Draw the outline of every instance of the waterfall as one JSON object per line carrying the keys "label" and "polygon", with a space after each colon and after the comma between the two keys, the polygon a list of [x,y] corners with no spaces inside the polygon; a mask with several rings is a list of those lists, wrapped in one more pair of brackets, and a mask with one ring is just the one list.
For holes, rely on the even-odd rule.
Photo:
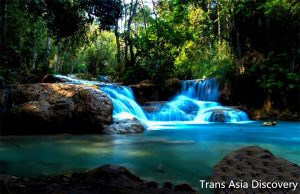
{"label": "waterfall", "polygon": [[222,105],[216,101],[218,101],[219,93],[218,83],[216,79],[210,79],[208,80],[188,80],[182,82],[182,89],[178,95],[174,97],[171,101],[166,103],[160,107],[158,111],[149,113],[146,114],[148,119],[152,121],[184,121],[207,122],[236,122],[245,121],[249,119],[246,113],[240,110],[232,108],[220,106]]}
{"label": "waterfall", "polygon": [[149,120],[156,121],[190,121],[194,120],[198,112],[207,108],[212,107],[218,106],[218,102],[203,101],[199,101],[195,99],[190,98],[182,93],[184,93],[183,91],[181,94],[177,96],[171,101],[163,105],[159,111],[152,113],[148,113],[147,115]]}
{"label": "waterfall", "polygon": [[57,77],[69,83],[77,84],[96,85],[112,100],[114,108],[113,113],[114,117],[118,117],[118,115],[132,115],[141,120],[146,122],[151,121],[151,122],[160,121],[180,121],[203,122],[240,122],[249,120],[247,114],[241,110],[235,108],[225,107],[218,103],[219,91],[218,82],[216,79],[200,80],[188,80],[182,82],[182,88],[178,95],[176,95],[172,100],[162,104],[158,103],[150,106],[155,106],[155,111],[149,112],[143,110],[139,104],[138,104],[130,87],[124,86],[119,86],[115,84],[110,84],[94,81],[88,81],[75,78],[77,77],[72,77],[57,75]]}
{"label": "waterfall", "polygon": [[114,108],[113,111],[113,115],[116,115],[122,113],[129,113],[142,120],[147,120],[147,118],[144,112],[140,106],[137,103],[134,97],[133,92],[130,87],[122,86],[109,85],[105,86],[102,86],[101,89],[104,92],[110,97],[113,103]]}
{"label": "waterfall", "polygon": [[187,80],[182,82],[182,89],[181,94],[190,98],[196,99],[202,101],[216,101],[218,100],[219,92],[218,83],[217,79],[210,79],[208,80]]}

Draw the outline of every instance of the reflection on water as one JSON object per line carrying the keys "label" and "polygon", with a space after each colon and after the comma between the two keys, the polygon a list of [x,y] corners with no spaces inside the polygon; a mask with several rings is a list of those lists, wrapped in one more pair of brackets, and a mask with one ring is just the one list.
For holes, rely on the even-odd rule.
{"label": "reflection on water", "polygon": [[43,174],[52,174],[69,173],[74,171],[91,169],[109,163],[123,165],[144,178],[161,182],[169,180],[175,183],[183,181],[188,182],[194,186],[199,188],[198,179],[207,179],[211,175],[212,167],[228,153],[234,150],[245,146],[254,145],[259,145],[264,148],[268,149],[275,154],[297,164],[300,164],[300,131],[299,122],[280,122],[276,127],[262,127],[260,122],[251,122],[253,123],[235,124],[219,124],[175,125],[161,123],[155,126],[162,130],[151,130],[141,134],[103,136],[97,135],[60,135],[38,136],[11,136],[1,137],[0,148],[0,166],[2,172],[22,176],[31,176]]}

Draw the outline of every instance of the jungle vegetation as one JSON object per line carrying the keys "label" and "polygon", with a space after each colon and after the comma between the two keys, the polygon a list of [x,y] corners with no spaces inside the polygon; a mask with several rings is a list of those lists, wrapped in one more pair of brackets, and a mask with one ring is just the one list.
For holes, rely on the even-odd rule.
{"label": "jungle vegetation", "polygon": [[271,103],[278,108],[290,107],[299,110],[300,66],[299,62],[300,52],[300,5],[299,0],[143,0],[6,0],[1,0],[0,25],[1,30],[0,43],[0,79],[2,83],[26,83],[39,82],[47,73],[76,74],[89,78],[101,75],[109,75],[116,81],[121,81],[126,84],[137,83],[148,78],[158,84],[171,77],[176,77],[180,79],[196,79],[216,77],[223,83],[223,87],[228,87],[235,93],[236,99],[242,99],[253,104]]}

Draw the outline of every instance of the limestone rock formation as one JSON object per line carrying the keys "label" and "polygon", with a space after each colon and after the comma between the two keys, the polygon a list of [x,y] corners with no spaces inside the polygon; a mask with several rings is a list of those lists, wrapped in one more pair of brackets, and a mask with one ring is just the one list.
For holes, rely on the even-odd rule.
{"label": "limestone rock formation", "polygon": [[113,107],[112,102],[102,91],[90,87],[77,85],[58,83],[50,84],[45,83],[41,84],[31,84],[11,85],[6,89],[0,91],[1,101],[2,106],[1,109],[3,126],[1,126],[1,133],[26,134],[33,133],[37,133],[41,134],[46,133],[62,133],[66,132],[77,133],[81,133],[92,132],[101,133],[104,127],[112,123],[112,113]]}
{"label": "limestone rock formation", "polygon": [[135,95],[139,102],[143,104],[146,102],[150,101],[167,100],[176,95],[181,89],[181,81],[177,78],[171,78],[166,80],[161,84],[154,83],[153,81],[149,80],[144,80],[141,82],[137,84],[133,85],[130,86],[134,92]]}
{"label": "limestone rock formation", "polygon": [[[216,189],[215,193],[241,194],[244,193],[253,193],[257,194],[264,193],[274,193],[278,194],[289,193],[300,193],[300,167],[297,165],[283,159],[277,158],[270,152],[257,146],[252,146],[244,148],[232,152],[227,155],[221,162],[214,166],[213,171],[213,175],[211,179],[212,182],[225,182],[227,186],[223,189]],[[294,192],[292,188],[275,188],[275,186],[272,188],[261,188],[264,186],[258,186],[256,182],[251,181],[265,182],[284,183],[284,182],[291,183],[291,182],[299,184]],[[229,188],[230,181],[237,183],[243,182],[248,184],[248,188]]]}
{"label": "limestone rock formation", "polygon": [[204,116],[209,118],[207,119],[211,122],[225,122],[240,121],[244,121],[248,120],[248,117],[246,113],[240,110],[235,108],[230,108],[219,107],[215,108],[211,108],[204,110],[203,115],[206,115]]}
{"label": "limestone rock formation", "polygon": [[104,134],[117,134],[136,133],[143,132],[145,129],[145,127],[141,121],[140,121],[132,115],[131,115],[128,113],[121,113],[121,114],[114,116],[114,120],[113,124],[106,127],[103,131]]}

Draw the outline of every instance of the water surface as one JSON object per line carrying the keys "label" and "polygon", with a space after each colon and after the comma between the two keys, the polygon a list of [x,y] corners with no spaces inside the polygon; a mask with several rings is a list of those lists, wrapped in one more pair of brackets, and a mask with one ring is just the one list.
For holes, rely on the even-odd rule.
{"label": "water surface", "polygon": [[299,122],[280,122],[276,127],[265,127],[261,126],[261,122],[253,122],[237,124],[220,124],[215,123],[205,124],[174,124],[170,123],[155,123],[150,130],[140,134],[118,135],[58,135],[36,136],[9,136],[1,137],[0,146],[0,163],[1,171],[7,173],[22,176],[51,175],[91,169],[106,164],[117,164],[122,165],[128,168],[138,175],[148,180],[154,180],[159,182],[170,181],[176,183],[183,182],[187,182],[191,184],[195,187],[199,187],[198,179],[208,179],[212,172],[212,167],[222,159],[228,153],[239,148],[252,145],[258,145],[269,150],[277,156],[284,158],[296,164],[300,165],[300,131]]}

